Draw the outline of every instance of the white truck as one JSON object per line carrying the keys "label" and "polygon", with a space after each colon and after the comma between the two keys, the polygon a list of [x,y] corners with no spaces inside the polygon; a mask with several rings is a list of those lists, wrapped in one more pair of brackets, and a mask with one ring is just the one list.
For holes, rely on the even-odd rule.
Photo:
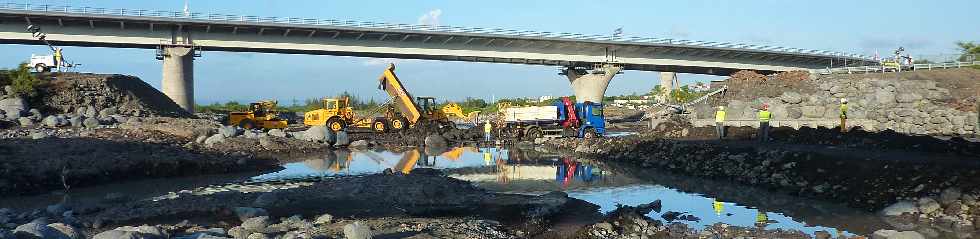
{"label": "white truck", "polygon": [[52,55],[36,55],[32,54],[30,61],[29,66],[33,67],[35,71],[39,73],[42,72],[49,72],[57,68],[56,62],[55,61],[55,57]]}

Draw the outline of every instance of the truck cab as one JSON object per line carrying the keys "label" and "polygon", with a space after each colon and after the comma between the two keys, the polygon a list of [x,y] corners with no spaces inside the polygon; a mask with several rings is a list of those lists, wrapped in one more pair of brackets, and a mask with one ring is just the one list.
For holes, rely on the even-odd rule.
{"label": "truck cab", "polygon": [[605,122],[604,117],[603,106],[601,103],[587,102],[582,103],[576,103],[576,110],[577,116],[581,123],[578,132],[578,137],[589,138],[599,137],[605,133]]}

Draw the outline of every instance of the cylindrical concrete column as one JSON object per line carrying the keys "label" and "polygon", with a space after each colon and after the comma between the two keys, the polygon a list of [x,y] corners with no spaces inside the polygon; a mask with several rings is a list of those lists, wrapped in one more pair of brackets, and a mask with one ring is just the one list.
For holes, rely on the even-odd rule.
{"label": "cylindrical concrete column", "polygon": [[663,98],[665,102],[672,102],[670,95],[670,93],[678,87],[676,73],[672,72],[660,72],[660,83],[662,92],[661,93]]}
{"label": "cylindrical concrete column", "polygon": [[165,47],[163,50],[163,60],[162,89],[164,94],[189,113],[194,113],[193,65],[194,56],[192,47]]}

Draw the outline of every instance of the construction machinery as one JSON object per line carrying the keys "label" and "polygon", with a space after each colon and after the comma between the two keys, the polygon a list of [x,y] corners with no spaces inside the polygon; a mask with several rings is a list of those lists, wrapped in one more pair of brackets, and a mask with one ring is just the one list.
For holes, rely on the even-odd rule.
{"label": "construction machinery", "polygon": [[287,120],[280,117],[276,108],[278,102],[270,100],[265,100],[253,103],[250,103],[247,111],[234,112],[230,112],[228,118],[228,125],[235,125],[247,129],[279,129],[286,128],[288,124]]}
{"label": "construction machinery", "polygon": [[443,106],[441,109],[443,112],[445,114],[451,118],[454,118],[462,122],[471,123],[475,125],[478,117],[481,111],[475,111],[465,114],[462,109],[458,104],[450,102]]}
{"label": "construction machinery", "polygon": [[420,128],[426,131],[445,131],[451,128],[455,128],[455,123],[452,122],[444,111],[436,108],[436,101],[434,97],[418,97],[413,99],[411,93],[407,90],[394,72],[395,68],[394,64],[390,64],[379,79],[379,86],[383,90],[391,97],[389,106],[384,117],[385,122],[392,130],[397,131],[403,130],[407,128]]}
{"label": "construction machinery", "polygon": [[[327,126],[330,130],[339,131],[352,127],[359,128],[367,128],[369,127],[378,132],[384,132],[387,128],[382,121],[374,120],[366,118],[357,118],[353,109],[350,105],[350,101],[349,97],[343,97],[341,98],[323,98],[321,101],[322,104],[320,109],[307,112],[304,115],[304,124],[308,126]],[[381,124],[373,124],[377,121]]]}

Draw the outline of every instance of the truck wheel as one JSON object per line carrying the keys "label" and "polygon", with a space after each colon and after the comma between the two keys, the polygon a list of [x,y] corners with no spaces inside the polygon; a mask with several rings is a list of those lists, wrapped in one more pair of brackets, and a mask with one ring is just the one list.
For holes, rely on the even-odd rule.
{"label": "truck wheel", "polygon": [[246,129],[252,129],[256,127],[255,122],[250,119],[242,119],[238,124],[239,127]]}
{"label": "truck wheel", "polygon": [[39,63],[34,66],[36,72],[39,73],[47,72],[48,70],[48,69],[45,64],[41,63]]}
{"label": "truck wheel", "polygon": [[390,125],[392,129],[396,131],[400,131],[405,129],[407,125],[407,121],[403,118],[402,117],[399,117],[391,119]]}
{"label": "truck wheel", "polygon": [[583,138],[589,139],[598,138],[598,134],[596,132],[594,128],[587,128],[584,133],[583,136]]}
{"label": "truck wheel", "polygon": [[534,127],[536,128],[531,128],[527,130],[524,137],[526,140],[533,141],[538,138],[541,138],[543,135],[543,133],[540,128],[538,128]]}
{"label": "truck wheel", "polygon": [[331,130],[335,132],[345,129],[346,125],[340,118],[335,117],[330,119],[326,122],[327,127]]}
{"label": "truck wheel", "polygon": [[387,127],[385,121],[376,119],[372,124],[372,129],[377,133],[384,133],[387,129]]}

